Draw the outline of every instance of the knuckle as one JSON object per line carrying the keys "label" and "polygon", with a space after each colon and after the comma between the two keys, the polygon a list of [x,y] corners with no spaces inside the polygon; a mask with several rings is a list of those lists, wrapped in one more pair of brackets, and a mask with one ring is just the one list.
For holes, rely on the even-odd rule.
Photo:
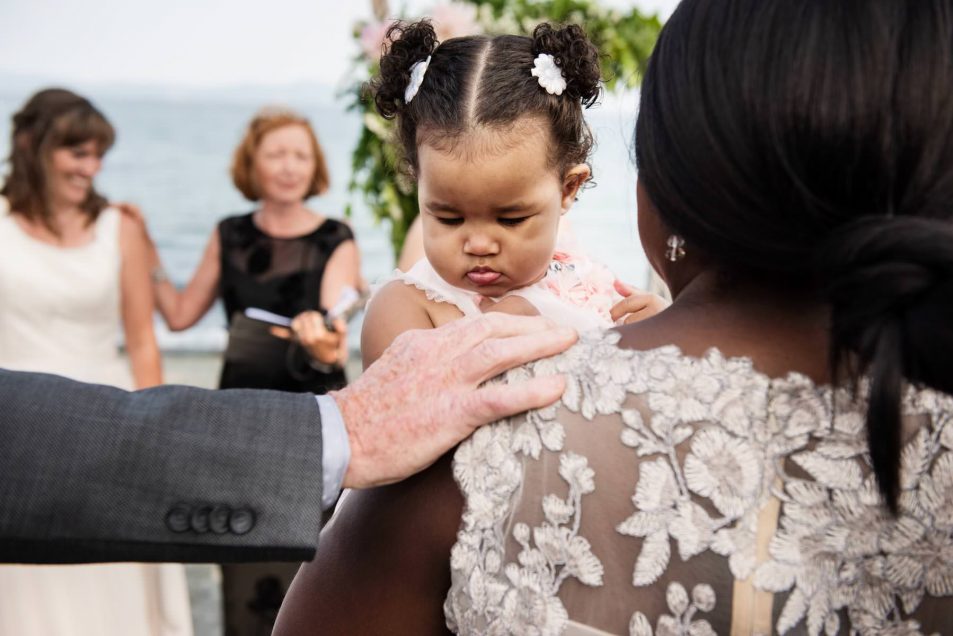
{"label": "knuckle", "polygon": [[503,314],[490,312],[474,318],[474,323],[470,328],[475,331],[480,339],[485,339],[492,336],[500,322],[503,318]]}
{"label": "knuckle", "polygon": [[499,392],[489,392],[482,398],[482,408],[477,411],[481,414],[481,419],[480,423],[488,423],[503,418],[508,414],[510,406],[510,402],[506,400],[503,394]]}
{"label": "knuckle", "polygon": [[497,362],[503,358],[504,351],[500,342],[496,341],[484,341],[476,347],[474,353],[478,361],[488,366],[492,366]]}

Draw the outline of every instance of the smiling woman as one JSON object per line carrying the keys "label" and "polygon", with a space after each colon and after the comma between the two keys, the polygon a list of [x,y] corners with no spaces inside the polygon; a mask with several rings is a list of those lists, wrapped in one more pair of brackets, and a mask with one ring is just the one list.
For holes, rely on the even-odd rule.
{"label": "smiling woman", "polygon": [[62,238],[62,220],[57,220],[57,208],[68,207],[80,212],[86,224],[93,223],[107,204],[106,199],[96,192],[92,185],[93,177],[99,172],[102,157],[115,142],[115,131],[105,117],[86,100],[65,90],[49,89],[37,93],[13,118],[14,134],[10,158],[11,172],[0,192],[22,219],[32,225],[42,226],[54,236]]}
{"label": "smiling woman", "polygon": [[[0,193],[0,349],[0,368],[53,373],[88,382],[138,389],[162,383],[160,358],[152,326],[153,301],[149,288],[145,245],[132,223],[95,190],[93,183],[116,134],[104,115],[87,100],[67,90],[51,89],[38,92],[13,116],[10,162],[12,169]],[[181,565],[119,565],[45,568],[9,566],[0,569],[0,633],[30,636],[42,634],[180,636],[192,633],[184,571]],[[132,369],[119,355],[117,343],[121,324]]]}

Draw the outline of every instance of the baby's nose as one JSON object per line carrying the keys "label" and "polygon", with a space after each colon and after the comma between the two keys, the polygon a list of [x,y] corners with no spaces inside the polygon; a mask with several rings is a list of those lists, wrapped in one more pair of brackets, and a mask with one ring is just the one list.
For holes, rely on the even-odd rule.
{"label": "baby's nose", "polygon": [[487,234],[473,234],[466,240],[464,248],[467,253],[481,256],[497,254],[499,250],[498,242]]}

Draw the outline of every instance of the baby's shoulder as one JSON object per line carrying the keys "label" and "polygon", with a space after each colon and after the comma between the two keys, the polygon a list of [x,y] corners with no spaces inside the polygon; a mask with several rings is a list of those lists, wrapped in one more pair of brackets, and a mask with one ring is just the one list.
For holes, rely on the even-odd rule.
{"label": "baby's shoulder", "polygon": [[404,283],[400,280],[395,279],[387,282],[375,289],[368,303],[366,323],[368,320],[373,321],[377,318],[386,320],[396,312],[405,313],[418,313],[425,310],[428,301],[423,291]]}
{"label": "baby's shoulder", "polygon": [[[462,292],[450,289],[445,285],[433,282],[426,271],[422,272],[413,271],[400,274],[382,286],[373,298],[380,296],[382,304],[422,310],[429,316],[436,327],[468,314],[466,309],[473,301]],[[478,313],[478,308],[474,304],[470,313]]]}
{"label": "baby's shoulder", "polygon": [[433,324],[422,301],[427,300],[420,291],[404,284],[398,280],[392,280],[376,290],[368,305],[361,333],[361,351],[365,368],[376,360],[399,334],[407,330],[433,328]]}
{"label": "baby's shoulder", "polygon": [[361,346],[365,367],[377,359],[399,334],[412,329],[427,329],[437,327],[462,317],[463,313],[453,305],[429,299],[425,291],[400,280],[392,280],[379,289],[374,295],[368,307],[362,331]]}
{"label": "baby's shoulder", "polygon": [[420,323],[429,322],[429,326],[439,326],[463,316],[462,312],[454,305],[432,297],[427,291],[400,279],[395,279],[386,283],[375,292],[369,304],[367,321],[373,323],[379,320],[392,322],[396,319],[402,321],[407,320]]}

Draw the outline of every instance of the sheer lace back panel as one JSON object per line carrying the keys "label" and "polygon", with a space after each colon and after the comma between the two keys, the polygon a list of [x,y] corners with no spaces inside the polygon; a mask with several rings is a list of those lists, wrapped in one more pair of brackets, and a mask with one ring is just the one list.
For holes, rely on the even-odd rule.
{"label": "sheer lace back panel", "polygon": [[953,405],[953,398],[926,389],[906,392],[902,514],[894,521],[882,507],[866,453],[863,405],[845,391],[819,387],[800,374],[773,380],[754,370],[748,359],[726,359],[714,349],[703,358],[684,357],[675,346],[648,351],[619,350],[617,333],[589,336],[567,353],[512,374],[568,374],[571,382],[561,404],[481,429],[455,452],[454,475],[467,500],[462,525],[451,556],[452,585],[444,606],[449,628],[466,634],[724,634],[953,633]]}

